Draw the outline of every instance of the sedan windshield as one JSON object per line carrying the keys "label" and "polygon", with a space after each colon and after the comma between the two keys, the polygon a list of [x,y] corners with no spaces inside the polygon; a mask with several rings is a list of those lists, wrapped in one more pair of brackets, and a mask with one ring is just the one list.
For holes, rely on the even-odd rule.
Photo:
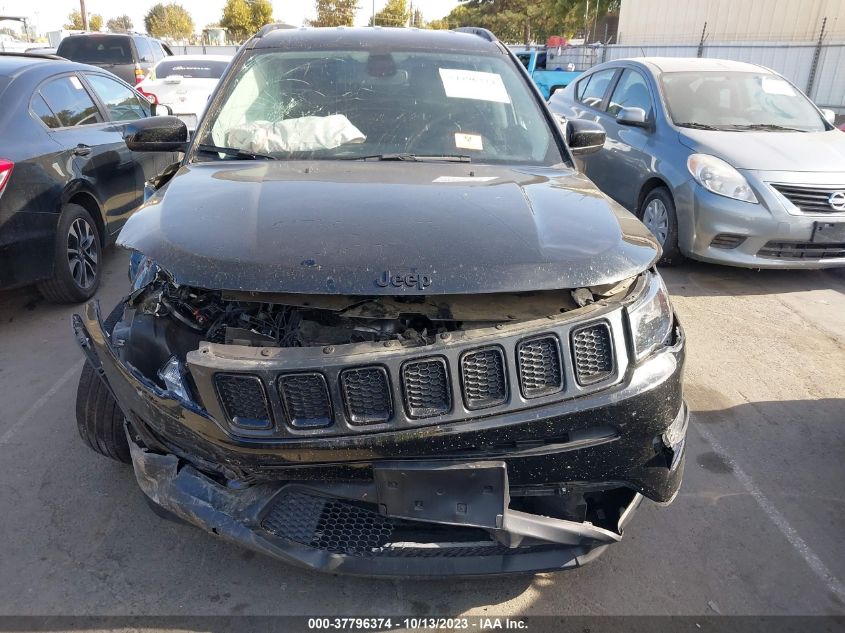
{"label": "sedan windshield", "polygon": [[662,81],[664,94],[672,120],[677,126],[704,129],[735,130],[790,131],[813,132],[826,130],[827,126],[819,113],[809,100],[784,79],[768,73],[744,72],[675,72],[663,74]]}
{"label": "sedan windshield", "polygon": [[219,157],[257,155],[273,158],[401,160],[439,160],[552,165],[563,161],[548,124],[525,82],[507,57],[450,53],[359,51],[270,51],[257,51],[243,63],[202,126],[197,147],[207,155],[220,147]]}

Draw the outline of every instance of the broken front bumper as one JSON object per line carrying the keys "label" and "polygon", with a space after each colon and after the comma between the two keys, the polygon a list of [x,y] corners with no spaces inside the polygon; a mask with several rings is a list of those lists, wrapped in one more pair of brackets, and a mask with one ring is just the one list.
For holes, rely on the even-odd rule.
{"label": "broken front bumper", "polygon": [[[671,502],[680,486],[683,469],[683,448],[688,414],[682,399],[683,333],[678,327],[673,343],[627,371],[621,383],[597,393],[534,408],[469,421],[352,437],[329,437],[264,440],[237,438],[225,433],[205,410],[165,392],[115,355],[93,303],[73,322],[80,345],[108,384],[126,416],[133,462],[139,485],[151,501],[166,512],[217,535],[285,561],[325,571],[365,575],[410,576],[472,575],[544,571],[576,567],[596,557],[610,544],[621,539],[622,531],[644,495],[658,502]],[[566,519],[580,500],[590,504],[585,520]]]}

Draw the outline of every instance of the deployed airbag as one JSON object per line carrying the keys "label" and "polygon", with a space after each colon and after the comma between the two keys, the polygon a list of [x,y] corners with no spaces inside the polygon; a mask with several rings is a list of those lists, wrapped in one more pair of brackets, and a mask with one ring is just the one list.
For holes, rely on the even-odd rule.
{"label": "deployed airbag", "polygon": [[363,143],[367,137],[344,115],[338,114],[323,117],[317,116],[310,116],[274,122],[266,121],[257,121],[234,127],[228,132],[227,145],[256,153],[297,152],[332,149],[348,143]]}

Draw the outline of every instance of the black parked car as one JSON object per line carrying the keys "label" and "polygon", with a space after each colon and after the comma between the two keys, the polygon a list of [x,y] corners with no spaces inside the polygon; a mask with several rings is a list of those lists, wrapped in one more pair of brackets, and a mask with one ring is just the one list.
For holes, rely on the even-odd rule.
{"label": "black parked car", "polygon": [[51,301],[76,302],[91,298],[99,285],[101,249],[113,239],[131,213],[142,203],[145,181],[159,172],[174,158],[172,154],[131,152],[123,139],[133,122],[152,115],[150,103],[128,85],[98,68],[77,64],[55,57],[0,53],[0,289],[38,282],[40,292]]}
{"label": "black parked car", "polygon": [[56,51],[57,55],[73,61],[93,65],[107,70],[132,85],[137,85],[158,62],[165,57],[173,54],[167,45],[151,37],[137,34],[87,33],[69,35],[61,41]]}
{"label": "black parked car", "polygon": [[[139,485],[159,510],[278,559],[334,573],[416,576],[469,575],[563,569],[585,564],[617,540],[643,497],[669,503],[681,485],[688,414],[682,396],[684,337],[655,264],[661,252],[649,230],[576,171],[572,154],[600,150],[605,134],[593,122],[575,121],[561,128],[518,60],[488,32],[415,31],[406,29],[265,29],[241,48],[215,93],[178,170],[125,225],[118,242],[132,251],[132,292],[107,315],[93,302],[73,325],[88,360],[79,384],[77,411],[81,436],[98,453],[133,464]],[[140,124],[131,147],[170,150],[186,145],[185,125],[171,118]]]}

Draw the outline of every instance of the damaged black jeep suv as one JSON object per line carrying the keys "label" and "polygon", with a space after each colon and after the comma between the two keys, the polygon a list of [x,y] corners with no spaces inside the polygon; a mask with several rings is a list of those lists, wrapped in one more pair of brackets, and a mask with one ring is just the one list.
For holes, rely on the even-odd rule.
{"label": "damaged black jeep suv", "polygon": [[563,569],[585,564],[617,540],[643,497],[668,504],[681,486],[688,413],[682,398],[684,338],[655,265],[660,249],[639,221],[600,192],[575,166],[573,155],[600,150],[605,134],[592,123],[555,120],[517,59],[488,32],[393,29],[276,29],[265,27],[234,58],[190,144],[183,123],[167,116],[140,121],[127,133],[127,144],[136,151],[185,151],[184,160],[156,180],[142,209],[127,222],[118,242],[132,252],[131,291],[109,315],[92,302],[73,323],[88,361],[80,382],[76,414],[83,439],[99,453],[133,464],[138,483],[156,509],[224,538],[288,562],[335,573],[398,576],[477,575]]}

